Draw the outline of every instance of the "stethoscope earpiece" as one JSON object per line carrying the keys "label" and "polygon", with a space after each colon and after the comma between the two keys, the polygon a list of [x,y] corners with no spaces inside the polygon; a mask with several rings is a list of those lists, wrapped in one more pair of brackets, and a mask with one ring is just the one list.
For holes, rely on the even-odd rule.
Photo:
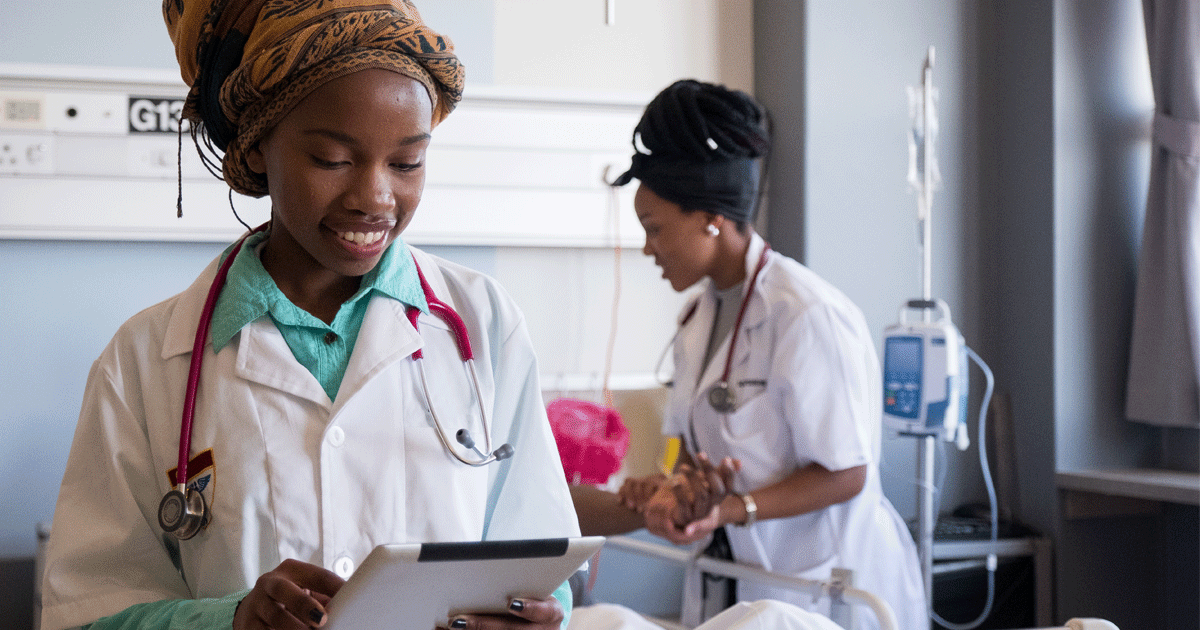
{"label": "stethoscope earpiece", "polygon": [[514,448],[507,443],[504,443],[493,452],[493,456],[496,461],[507,459],[514,454]]}
{"label": "stethoscope earpiece", "polygon": [[202,493],[192,488],[187,488],[183,490],[177,489],[169,491],[163,498],[160,503],[158,515],[159,524],[165,532],[180,540],[187,540],[195,536],[207,523],[207,505]]}
{"label": "stethoscope earpiece", "polygon": [[455,435],[457,441],[465,447],[471,449],[483,459],[481,462],[473,462],[462,460],[466,463],[476,466],[509,458],[513,455],[514,449],[508,443],[503,444],[489,454],[484,453],[477,447],[475,442],[469,431],[465,428],[457,431]]}

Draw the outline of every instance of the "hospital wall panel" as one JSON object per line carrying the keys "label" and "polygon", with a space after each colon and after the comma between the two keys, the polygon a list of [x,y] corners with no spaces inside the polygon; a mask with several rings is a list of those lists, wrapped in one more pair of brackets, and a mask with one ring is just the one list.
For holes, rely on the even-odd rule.
{"label": "hospital wall panel", "polygon": [[[231,205],[253,226],[269,217],[269,201],[234,195],[210,172],[188,138],[186,143],[179,132],[184,85],[171,73],[163,71],[0,63],[0,215],[0,238],[226,241],[236,238],[244,229],[224,207]],[[413,244],[584,247],[640,244],[640,227],[630,219],[621,225],[611,213],[631,206],[633,186],[612,195],[606,183],[628,169],[632,132],[650,95],[480,86],[468,88],[456,112],[435,129],[428,157],[426,195],[405,238]]]}

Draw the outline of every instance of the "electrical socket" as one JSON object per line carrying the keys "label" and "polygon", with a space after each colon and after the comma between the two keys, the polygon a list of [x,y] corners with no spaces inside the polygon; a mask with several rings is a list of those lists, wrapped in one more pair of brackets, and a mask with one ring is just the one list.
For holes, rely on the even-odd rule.
{"label": "electrical socket", "polygon": [[45,97],[45,108],[46,128],[57,132],[111,134],[124,135],[128,128],[127,113],[127,98],[124,94],[92,92],[46,92]]}
{"label": "electrical socket", "polygon": [[0,175],[33,174],[52,174],[54,170],[54,137],[49,135],[0,134]]}

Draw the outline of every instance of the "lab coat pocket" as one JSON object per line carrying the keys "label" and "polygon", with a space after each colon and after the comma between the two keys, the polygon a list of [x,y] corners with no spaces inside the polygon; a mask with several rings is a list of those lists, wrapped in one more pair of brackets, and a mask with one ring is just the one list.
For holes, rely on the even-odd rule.
{"label": "lab coat pocket", "polygon": [[730,385],[734,393],[735,399],[735,409],[731,413],[723,414],[723,431],[730,440],[736,440],[743,436],[759,431],[761,422],[755,418],[761,419],[765,410],[769,408],[769,398],[766,394],[766,379],[734,379]]}
{"label": "lab coat pocket", "polygon": [[749,469],[764,472],[775,469],[778,465],[774,460],[780,448],[781,433],[773,399],[764,386],[756,383],[739,386],[743,381],[734,381],[735,391],[738,396],[738,405],[734,412],[722,416],[721,429],[723,441],[728,445],[730,456],[742,460],[744,471],[749,464]]}

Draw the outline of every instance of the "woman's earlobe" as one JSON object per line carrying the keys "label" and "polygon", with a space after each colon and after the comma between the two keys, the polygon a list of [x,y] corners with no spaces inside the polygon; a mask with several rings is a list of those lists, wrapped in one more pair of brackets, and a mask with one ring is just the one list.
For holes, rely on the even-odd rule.
{"label": "woman's earlobe", "polygon": [[709,221],[706,227],[707,233],[712,237],[718,236],[725,220],[724,215],[713,213],[709,213]]}
{"label": "woman's earlobe", "polygon": [[258,144],[249,149],[246,154],[246,163],[253,172],[258,174],[265,175],[266,173],[265,159],[261,150]]}

